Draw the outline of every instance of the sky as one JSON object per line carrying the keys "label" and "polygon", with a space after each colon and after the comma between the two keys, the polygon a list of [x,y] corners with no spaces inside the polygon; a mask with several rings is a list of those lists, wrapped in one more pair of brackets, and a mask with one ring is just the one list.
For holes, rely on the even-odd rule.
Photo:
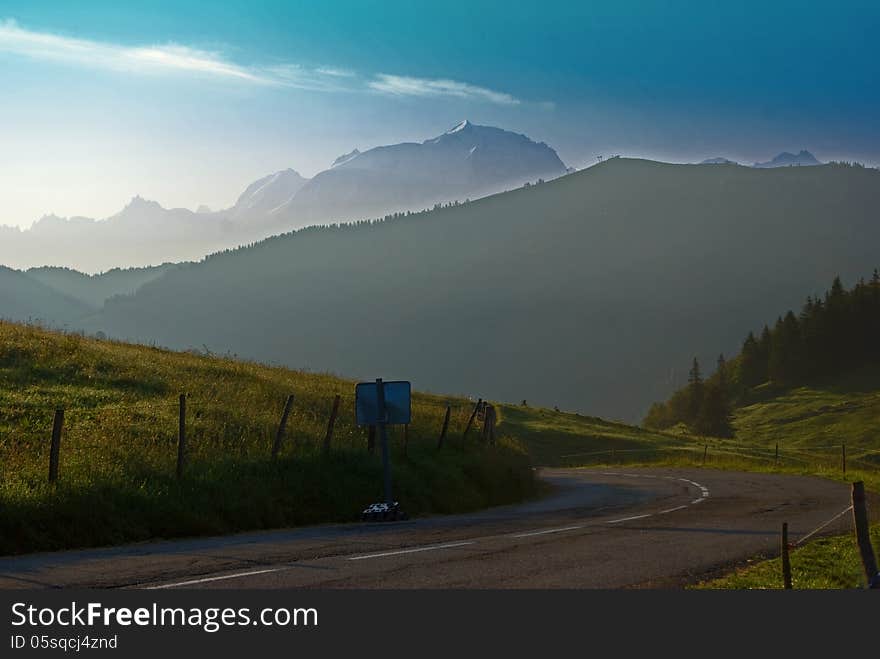
{"label": "sky", "polygon": [[880,86],[876,38],[880,24],[880,3],[869,1],[679,2],[654,0],[506,1],[333,0],[306,2],[154,0],[71,2],[0,0],[0,224],[27,226],[43,215],[106,217],[116,213],[136,194],[170,207],[229,207],[250,181],[288,166],[310,177],[351,149],[432,138],[465,119],[521,132],[553,146],[568,166],[583,167],[610,153],[687,163],[719,155],[748,163],[767,160],[782,151],[810,150],[821,160],[856,160],[872,166],[880,163]]}

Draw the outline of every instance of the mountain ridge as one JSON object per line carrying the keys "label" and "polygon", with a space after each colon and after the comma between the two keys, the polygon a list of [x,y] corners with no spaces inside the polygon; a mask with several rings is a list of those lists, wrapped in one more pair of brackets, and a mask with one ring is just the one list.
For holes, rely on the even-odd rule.
{"label": "mountain ridge", "polygon": [[[618,418],[639,419],[651,401],[663,398],[681,381],[669,373],[698,354],[704,363],[712,363],[719,349],[732,354],[745,332],[780,307],[797,305],[802,295],[836,274],[852,279],[875,263],[880,231],[870,210],[880,204],[880,172],[840,165],[763,169],[666,164],[621,158],[548,182],[426,212],[396,215],[385,221],[299,230],[232,251],[221,252],[144,285],[133,296],[113,299],[84,329],[181,348],[206,345],[218,353],[230,350],[253,359],[362,377],[406,377],[433,391],[462,391],[502,400],[526,400]],[[798,235],[798,250],[791,249],[791,235]]]}
{"label": "mountain ridge", "polygon": [[168,209],[137,194],[120,212],[103,219],[46,215],[28,229],[4,231],[8,239],[0,243],[0,263],[22,268],[50,265],[71,267],[87,272],[98,272],[116,267],[151,266],[170,261],[190,261],[209,253],[312,224],[356,220],[402,211],[419,210],[441,203],[490,194],[531,181],[563,175],[567,170],[555,151],[546,144],[500,128],[478,126],[466,120],[444,133],[419,143],[402,143],[375,147],[362,152],[357,149],[336,159],[332,166],[308,180],[291,168],[268,174],[249,184],[230,208],[214,211],[201,206],[196,212],[183,208]]}
{"label": "mountain ridge", "polygon": [[789,152],[782,152],[769,161],[765,162],[758,162],[754,163],[753,167],[758,168],[770,168],[792,166],[814,166],[823,164],[814,157],[809,151],[803,149],[797,154],[793,154]]}

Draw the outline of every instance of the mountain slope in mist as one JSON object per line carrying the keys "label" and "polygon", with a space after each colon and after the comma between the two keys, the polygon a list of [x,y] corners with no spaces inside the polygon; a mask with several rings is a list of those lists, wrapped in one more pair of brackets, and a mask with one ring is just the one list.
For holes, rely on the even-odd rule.
{"label": "mountain slope in mist", "polygon": [[525,136],[497,128],[477,125],[465,120],[441,136],[418,143],[405,143],[374,148],[362,153],[357,151],[338,158],[331,168],[317,175],[284,205],[276,209],[276,215],[289,218],[294,227],[321,221],[361,219],[409,209],[420,209],[442,202],[478,197],[542,178],[551,179],[566,174],[566,167],[553,149],[543,143],[536,143]]}
{"label": "mountain slope in mist", "polygon": [[93,311],[89,306],[52,288],[41,282],[36,280],[21,272],[0,266],[0,318],[22,322],[36,322],[50,324],[56,327],[62,327],[69,323],[82,323],[84,318]]}
{"label": "mountain slope in mist", "polygon": [[357,377],[408,378],[419,388],[516,401],[523,400],[625,419],[639,419],[651,401],[663,398],[681,383],[693,356],[713,365],[719,349],[735,354],[744,333],[758,328],[780,308],[796,307],[809,292],[820,292],[834,274],[850,280],[875,267],[880,259],[880,171],[834,165],[769,169],[669,164],[617,158],[557,180],[463,204],[371,224],[304,230],[186,265],[141,288],[134,296],[112,299],[86,328],[115,336],[183,348],[208,346],[211,350]]}
{"label": "mountain slope in mist", "polygon": [[122,269],[113,269],[98,275],[90,275],[66,268],[51,267],[30,268],[25,274],[32,279],[40,282],[60,293],[76,300],[94,309],[100,309],[106,300],[114,296],[131,294],[145,284],[156,279],[169,270],[176,268],[179,264],[165,264],[154,267]]}

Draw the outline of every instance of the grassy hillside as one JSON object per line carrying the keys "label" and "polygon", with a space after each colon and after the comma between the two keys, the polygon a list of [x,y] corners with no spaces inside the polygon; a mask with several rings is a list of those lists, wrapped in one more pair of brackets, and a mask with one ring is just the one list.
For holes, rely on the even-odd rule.
{"label": "grassy hillside", "polygon": [[[367,452],[367,432],[354,424],[354,383],[328,375],[299,372],[221,358],[95,340],[0,322],[0,554],[176,536],[354,519],[364,505],[381,498],[381,461]],[[533,496],[536,487],[527,457],[519,443],[502,432],[499,446],[485,447],[473,431],[465,448],[460,437],[473,404],[465,399],[415,394],[406,457],[403,452],[401,428],[391,430],[396,494],[411,514],[456,512]],[[65,408],[59,482],[54,487],[46,484],[53,410]],[[190,455],[184,479],[175,479],[179,392],[187,392],[187,432]],[[296,395],[281,459],[272,463],[269,452],[287,394]],[[333,399],[338,394],[343,398],[329,456],[321,450]],[[453,409],[447,446],[438,452],[436,445],[447,402]]]}
{"label": "grassy hillside", "polygon": [[796,450],[807,450],[811,447],[846,444],[852,456],[862,454],[874,456],[869,460],[880,468],[880,373],[872,370],[856,372],[835,380],[775,392],[769,384],[755,392],[763,396],[763,400],[737,409],[734,413],[734,426],[737,437],[749,442],[770,446],[778,442],[784,447]]}
{"label": "grassy hillside", "polygon": [[700,460],[703,446],[700,442],[670,434],[665,434],[599,418],[539,408],[505,405],[501,407],[501,426],[505,432],[516,438],[525,446],[534,462],[539,465],[559,467],[628,462],[653,462],[674,459],[688,464]]}
{"label": "grassy hillside", "polygon": [[546,183],[440,209],[351,226],[304,230],[210,257],[201,263],[182,267],[143,287],[133,296],[112,300],[87,330],[179,348],[202,347],[300,368],[327,368],[353,377],[382,371],[409,373],[427,389],[443,392],[462,388],[500,400],[529,402],[621,419],[640,419],[651,401],[665,398],[686,376],[677,369],[697,355],[708,365],[722,352],[734,354],[746,332],[826,286],[837,273],[848,283],[876,265],[876,245],[880,243],[880,171],[833,165],[759,170],[731,165],[674,165],[614,158],[602,164]]}

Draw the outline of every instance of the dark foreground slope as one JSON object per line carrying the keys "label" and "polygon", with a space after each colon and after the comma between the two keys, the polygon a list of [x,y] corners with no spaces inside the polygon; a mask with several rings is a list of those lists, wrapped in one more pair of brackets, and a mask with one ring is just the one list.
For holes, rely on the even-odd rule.
{"label": "dark foreground slope", "polygon": [[735,352],[743,334],[784,308],[796,306],[809,291],[820,292],[835,273],[849,281],[876,265],[880,241],[880,171],[838,166],[762,170],[726,165],[672,165],[616,158],[599,166],[549,182],[457,206],[370,225],[304,231],[275,238],[249,248],[210,257],[205,262],[173,271],[129,297],[112,300],[89,330],[176,347],[199,347],[307,368],[332,370],[351,376],[406,377],[433,391],[460,391],[508,400],[526,400],[609,416],[639,418],[651,401],[665,396],[684,379],[680,370],[695,355],[712,364],[719,350]]}

